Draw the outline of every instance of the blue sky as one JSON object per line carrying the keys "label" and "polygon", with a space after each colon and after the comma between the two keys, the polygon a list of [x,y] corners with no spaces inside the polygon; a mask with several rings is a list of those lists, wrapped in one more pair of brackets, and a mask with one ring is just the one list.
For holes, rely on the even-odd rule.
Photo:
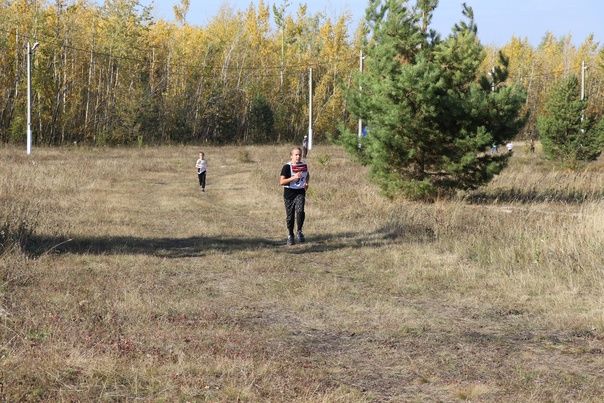
{"label": "blue sky", "polygon": [[[557,37],[570,34],[576,45],[582,43],[591,32],[600,44],[604,44],[604,0],[465,0],[474,10],[480,40],[483,44],[499,46],[506,44],[513,35],[520,38],[527,38],[532,46],[537,46],[546,32],[551,32]],[[186,20],[193,25],[205,25],[216,15],[222,6],[227,5],[236,10],[244,10],[252,3],[257,4],[257,0],[190,0],[191,6]],[[352,25],[355,29],[363,15],[368,0],[306,0],[310,12],[321,12],[331,17],[336,17],[348,12],[352,18]],[[441,0],[433,18],[433,27],[444,36],[448,34],[453,24],[460,20],[463,0]],[[154,17],[173,20],[172,6],[179,0],[142,0],[143,4],[154,4]],[[290,10],[295,11],[300,1],[290,0]],[[274,1],[265,0],[265,4],[281,3],[281,0]]]}

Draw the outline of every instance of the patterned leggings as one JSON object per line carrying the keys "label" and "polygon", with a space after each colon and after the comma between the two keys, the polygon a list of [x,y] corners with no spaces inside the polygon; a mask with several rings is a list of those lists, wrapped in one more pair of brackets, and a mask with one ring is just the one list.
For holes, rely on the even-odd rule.
{"label": "patterned leggings", "polygon": [[205,171],[201,173],[198,173],[199,184],[202,189],[205,189],[206,183],[206,171]]}
{"label": "patterned leggings", "polygon": [[294,220],[296,220],[297,227],[298,231],[302,231],[303,226],[305,217],[304,207],[305,203],[305,194],[299,194],[293,199],[284,199],[285,208],[286,212],[286,221],[287,227],[289,234],[293,236],[294,224]]}

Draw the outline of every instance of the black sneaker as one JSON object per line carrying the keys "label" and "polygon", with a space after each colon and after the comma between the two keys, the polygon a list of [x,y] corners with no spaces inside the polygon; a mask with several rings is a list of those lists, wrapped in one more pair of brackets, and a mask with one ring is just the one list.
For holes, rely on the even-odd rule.
{"label": "black sneaker", "polygon": [[297,234],[297,238],[298,242],[303,243],[305,242],[305,238],[302,232],[303,231],[298,231]]}
{"label": "black sneaker", "polygon": [[289,235],[287,239],[287,245],[293,245],[295,244],[294,237],[291,235]]}

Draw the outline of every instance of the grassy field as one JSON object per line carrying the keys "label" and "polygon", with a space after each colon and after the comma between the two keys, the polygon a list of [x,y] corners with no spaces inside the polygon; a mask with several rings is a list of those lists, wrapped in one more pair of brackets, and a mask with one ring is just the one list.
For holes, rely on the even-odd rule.
{"label": "grassy field", "polygon": [[599,161],[580,171],[567,171],[528,153],[518,144],[509,167],[488,186],[461,199],[422,204],[384,199],[367,179],[366,169],[353,162],[336,146],[317,146],[310,155],[311,183],[307,199],[306,244],[286,247],[282,191],[277,184],[281,164],[288,159],[289,147],[204,147],[209,166],[206,193],[199,192],[194,166],[198,149],[191,147],[124,149],[36,149],[30,158],[20,149],[0,147],[0,239],[4,244],[0,262],[0,401],[50,400],[285,401],[600,401],[604,392],[604,164]]}

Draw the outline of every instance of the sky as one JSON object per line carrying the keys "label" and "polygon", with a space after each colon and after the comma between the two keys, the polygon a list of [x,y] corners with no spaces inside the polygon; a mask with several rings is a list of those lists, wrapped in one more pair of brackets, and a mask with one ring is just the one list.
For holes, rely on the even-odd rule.
{"label": "sky", "polygon": [[[596,41],[604,45],[604,0],[465,0],[465,2],[473,8],[479,37],[483,44],[500,47],[508,43],[512,36],[522,39],[527,39],[531,45],[538,46],[546,32],[551,32],[557,38],[570,34],[575,45],[581,44],[589,34],[594,34]],[[213,19],[222,7],[227,5],[234,10],[244,10],[252,3],[257,4],[258,0],[190,0],[190,7],[186,22],[192,25],[203,26]],[[356,28],[363,16],[368,0],[305,0],[311,13],[321,12],[329,17],[336,18],[348,12],[352,18],[351,27]],[[444,36],[449,34],[453,25],[462,19],[462,0],[440,0],[432,21],[432,27]],[[174,20],[172,8],[174,4],[181,3],[177,0],[141,0],[142,4],[153,5],[155,17],[170,21]],[[300,1],[290,0],[290,12],[294,13]],[[283,0],[265,0],[265,4],[281,4]]]}

